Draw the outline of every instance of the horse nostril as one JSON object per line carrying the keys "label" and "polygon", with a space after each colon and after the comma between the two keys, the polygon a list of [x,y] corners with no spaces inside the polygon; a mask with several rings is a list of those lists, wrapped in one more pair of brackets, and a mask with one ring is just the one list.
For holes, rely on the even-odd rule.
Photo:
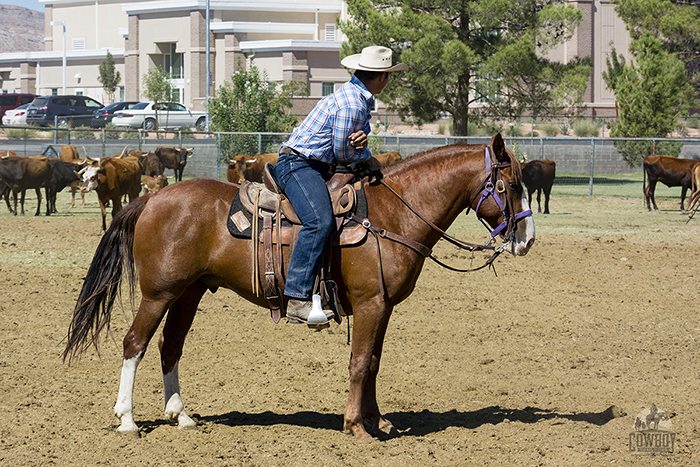
{"label": "horse nostril", "polygon": [[527,248],[529,250],[531,248],[535,241],[535,238],[532,238],[528,241],[526,249]]}

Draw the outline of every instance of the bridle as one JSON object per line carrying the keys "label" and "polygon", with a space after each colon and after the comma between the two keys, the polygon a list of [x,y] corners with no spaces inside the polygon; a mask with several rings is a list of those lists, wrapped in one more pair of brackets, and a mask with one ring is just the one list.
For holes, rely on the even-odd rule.
{"label": "bridle", "polygon": [[[494,156],[490,146],[486,146],[485,151],[485,168],[487,175],[485,179],[470,201],[466,213],[468,214],[475,199],[481,192],[481,196],[474,211],[480,222],[490,231],[491,239],[500,234],[505,239],[510,242],[514,241],[515,232],[517,228],[517,221],[533,214],[531,209],[515,213],[510,200],[506,195],[506,183],[502,180],[501,169],[511,166],[511,162],[505,162],[499,163]],[[487,224],[479,214],[481,205],[489,196],[493,197],[501,212],[505,220],[494,229],[492,231]],[[505,233],[502,233],[505,228]]]}
{"label": "bridle", "polygon": [[[376,238],[380,237],[401,243],[449,270],[457,272],[470,272],[479,270],[487,266],[493,267],[493,262],[502,253],[507,242],[513,242],[518,221],[532,214],[532,209],[514,213],[512,204],[506,194],[507,188],[501,174],[502,168],[511,167],[511,162],[498,163],[490,146],[485,146],[485,165],[486,177],[469,202],[466,214],[468,214],[475,199],[482,194],[474,210],[480,222],[490,231],[491,239],[485,244],[475,244],[463,241],[453,237],[424,217],[406,202],[398,193],[385,183],[381,175],[375,177],[377,181],[390,191],[414,214],[434,230],[440,234],[442,238],[460,248],[472,252],[472,258],[475,251],[490,250],[494,252],[484,264],[476,268],[462,269],[452,267],[442,262],[433,256],[430,248],[416,241],[374,226],[366,219],[361,219],[351,213],[347,217],[361,224]],[[493,197],[505,220],[492,231],[479,213],[482,204],[489,196]],[[496,235],[501,235],[506,241],[502,246],[497,247],[493,244]],[[382,281],[379,286],[383,288]],[[505,228],[506,232],[502,233]]]}

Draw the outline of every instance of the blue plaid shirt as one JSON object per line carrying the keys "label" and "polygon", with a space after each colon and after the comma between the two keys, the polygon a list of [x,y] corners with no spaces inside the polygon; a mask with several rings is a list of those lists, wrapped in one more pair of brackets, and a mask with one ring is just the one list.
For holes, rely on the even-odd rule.
{"label": "blue plaid shirt", "polygon": [[358,78],[353,75],[350,81],[346,82],[335,92],[323,98],[293,132],[289,139],[284,145],[294,149],[304,157],[331,164],[337,161],[344,162],[354,162],[368,160],[371,156],[369,149],[355,150],[349,143],[349,135],[362,129],[369,136],[371,131],[370,122],[371,117],[370,112],[374,103],[374,98],[371,93]]}

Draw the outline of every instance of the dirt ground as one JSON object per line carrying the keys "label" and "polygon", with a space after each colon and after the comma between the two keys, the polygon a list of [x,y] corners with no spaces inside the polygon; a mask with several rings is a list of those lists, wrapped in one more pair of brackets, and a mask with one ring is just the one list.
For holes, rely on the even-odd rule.
{"label": "dirt ground", "polygon": [[[70,366],[61,362],[63,341],[82,281],[100,237],[94,198],[89,209],[67,212],[68,194],[59,194],[59,216],[12,218],[3,206],[0,216],[0,466],[293,466],[514,465],[519,466],[698,465],[700,461],[700,360],[697,351],[700,338],[697,239],[700,232],[700,216],[687,224],[676,208],[677,200],[661,202],[661,212],[647,213],[639,199],[553,197],[550,216],[535,215],[538,241],[526,257],[499,257],[496,272],[452,273],[428,261],[413,295],[396,309],[390,322],[378,384],[379,407],[398,430],[397,435],[359,444],[341,431],[348,384],[347,321],[316,334],[301,326],[274,324],[266,310],[254,307],[227,290],[205,295],[179,365],[184,406],[198,423],[197,431],[182,431],[164,421],[162,383],[156,342],[152,343],[136,376],[135,419],[140,428],[140,439],[118,436],[112,408],[116,399],[121,361],[121,341],[132,318],[128,303],[112,317],[113,337],[103,336],[100,357],[92,350]],[[676,440],[672,454],[638,454],[628,451],[636,415],[654,405],[669,414]],[[487,234],[471,214],[455,223],[454,234],[469,241],[482,240]],[[440,243],[435,254],[457,267],[469,265],[464,254]],[[37,204],[28,200],[30,214]]]}

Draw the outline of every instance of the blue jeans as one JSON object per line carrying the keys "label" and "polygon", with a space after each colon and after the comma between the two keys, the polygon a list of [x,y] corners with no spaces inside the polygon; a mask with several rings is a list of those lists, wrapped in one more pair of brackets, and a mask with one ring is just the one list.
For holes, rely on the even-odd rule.
{"label": "blue jeans", "polygon": [[326,183],[332,174],[329,165],[293,154],[282,154],[274,167],[274,175],[280,187],[290,201],[302,225],[291,256],[284,294],[290,298],[310,300],[325,244],[333,228],[333,216],[331,202]]}

